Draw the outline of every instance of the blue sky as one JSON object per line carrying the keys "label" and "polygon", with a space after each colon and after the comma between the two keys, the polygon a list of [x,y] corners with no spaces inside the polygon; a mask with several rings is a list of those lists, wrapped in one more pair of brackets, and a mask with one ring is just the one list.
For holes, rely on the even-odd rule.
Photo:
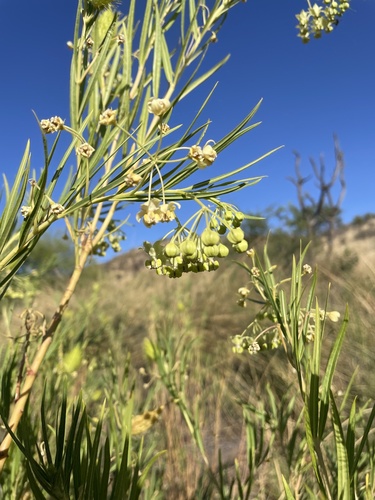
{"label": "blue sky", "polygon": [[[348,191],[343,206],[344,221],[350,221],[355,215],[375,211],[373,198],[375,157],[375,72],[374,63],[375,35],[375,0],[352,0],[350,9],[333,33],[305,45],[297,38],[295,14],[307,6],[305,0],[249,0],[233,9],[219,35],[219,42],[213,46],[208,60],[214,63],[230,52],[231,58],[221,71],[194,96],[190,97],[188,106],[193,112],[216,81],[220,83],[205,112],[205,117],[213,120],[209,136],[216,141],[234,126],[263,97],[263,103],[255,119],[263,123],[221,155],[212,167],[221,172],[241,165],[280,145],[284,148],[252,168],[250,175],[267,175],[261,183],[227,199],[249,213],[261,212],[271,205],[276,207],[296,202],[295,188],[286,178],[294,174],[294,149],[302,154],[304,174],[310,173],[308,158],[324,153],[328,171],[333,165],[333,133],[337,133],[345,156]],[[11,180],[18,165],[28,138],[32,140],[32,167],[38,170],[41,165],[40,137],[31,109],[41,118],[59,115],[68,120],[68,89],[70,58],[71,54],[65,43],[72,38],[76,0],[19,2],[0,0],[2,23],[0,38],[2,69],[0,100],[0,171]],[[152,239],[161,235],[159,230],[148,233],[136,223],[135,228],[129,230],[127,247],[137,245],[145,238]],[[119,6],[125,14],[126,5],[124,0]]]}

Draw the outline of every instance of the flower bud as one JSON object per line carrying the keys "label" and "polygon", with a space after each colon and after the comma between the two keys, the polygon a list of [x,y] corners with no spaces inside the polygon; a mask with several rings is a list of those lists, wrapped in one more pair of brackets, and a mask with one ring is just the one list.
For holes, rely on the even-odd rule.
{"label": "flower bud", "polygon": [[219,246],[217,245],[211,245],[209,246],[204,246],[203,249],[204,254],[208,257],[217,257],[219,254]]}
{"label": "flower bud", "polygon": [[232,229],[227,236],[227,240],[228,239],[230,243],[235,244],[242,242],[244,239],[244,233],[242,229],[238,227],[239,228]]}
{"label": "flower bud", "polygon": [[164,253],[167,257],[172,258],[177,256],[180,254],[180,250],[178,246],[175,243],[171,242],[167,244],[164,249]]}
{"label": "flower bud", "polygon": [[180,245],[180,249],[182,253],[186,256],[192,256],[197,250],[197,246],[195,242],[193,240],[189,239],[188,240],[184,240]]}
{"label": "flower bud", "polygon": [[170,107],[170,102],[167,98],[162,99],[153,97],[149,99],[148,104],[148,111],[153,114],[157,116],[160,116],[167,112]]}
{"label": "flower bud", "polygon": [[220,242],[220,238],[219,234],[215,231],[208,228],[207,228],[202,232],[201,239],[203,245],[208,246],[212,245],[216,245]]}
{"label": "flower bud", "polygon": [[220,243],[219,246],[219,252],[218,257],[224,258],[228,256],[229,254],[229,249],[224,244]]}
{"label": "flower bud", "polygon": [[242,253],[247,251],[248,247],[248,242],[245,240],[243,240],[238,243],[234,245],[233,246],[235,250],[239,253]]}

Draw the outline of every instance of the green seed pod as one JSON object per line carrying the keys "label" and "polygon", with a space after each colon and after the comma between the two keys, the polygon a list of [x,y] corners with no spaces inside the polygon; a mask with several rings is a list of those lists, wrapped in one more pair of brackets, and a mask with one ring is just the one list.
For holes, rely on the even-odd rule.
{"label": "green seed pod", "polygon": [[232,229],[227,236],[227,240],[228,239],[230,243],[235,244],[240,243],[243,239],[244,241],[244,233],[242,229],[238,227],[239,228]]}
{"label": "green seed pod", "polygon": [[224,258],[228,256],[229,254],[229,249],[224,244],[220,243],[219,246],[219,250],[218,257]]}
{"label": "green seed pod", "polygon": [[233,246],[235,250],[239,253],[242,253],[247,251],[248,247],[248,243],[246,240],[242,240],[242,241],[234,245]]}
{"label": "green seed pod", "polygon": [[180,245],[180,249],[182,253],[186,256],[191,256],[197,251],[197,247],[196,243],[192,240],[188,239],[189,240],[184,240]]}
{"label": "green seed pod", "polygon": [[212,245],[210,246],[204,246],[203,249],[204,254],[208,257],[217,257],[219,254],[219,246],[217,245]]}
{"label": "green seed pod", "polygon": [[218,233],[208,228],[207,228],[202,232],[201,239],[202,243],[206,246],[216,245],[220,242],[220,237]]}
{"label": "green seed pod", "polygon": [[173,242],[169,242],[165,247],[164,249],[164,253],[167,257],[172,258],[177,256],[180,254],[180,250],[178,246],[174,243]]}

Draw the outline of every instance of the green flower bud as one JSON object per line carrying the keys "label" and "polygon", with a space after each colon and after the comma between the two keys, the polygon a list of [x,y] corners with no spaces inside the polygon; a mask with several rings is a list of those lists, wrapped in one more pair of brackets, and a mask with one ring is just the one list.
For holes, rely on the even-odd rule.
{"label": "green flower bud", "polygon": [[187,255],[185,256],[186,260],[190,261],[194,261],[197,260],[198,256],[198,251],[196,250],[193,254],[189,255]]}
{"label": "green flower bud", "polygon": [[174,243],[173,242],[169,242],[165,247],[164,249],[164,253],[167,257],[172,258],[177,256],[180,254],[180,250],[178,246]]}
{"label": "green flower bud", "polygon": [[162,266],[162,262],[161,259],[156,259],[151,262],[151,268],[156,269]]}
{"label": "green flower bud", "polygon": [[220,225],[217,219],[216,218],[212,218],[210,221],[210,225],[209,223],[211,229],[217,230],[218,229]]}
{"label": "green flower bud", "polygon": [[239,253],[242,253],[247,251],[248,247],[248,242],[245,240],[243,240],[238,243],[234,245],[233,246],[235,250]]}
{"label": "green flower bud", "polygon": [[204,254],[208,257],[217,257],[219,254],[219,246],[217,245],[212,245],[210,246],[204,246],[203,249]]}
{"label": "green flower bud", "polygon": [[232,229],[227,236],[227,238],[232,244],[236,244],[242,242],[243,239],[244,241],[244,233],[242,229],[238,227],[239,228]]}
{"label": "green flower bud", "polygon": [[175,266],[179,266],[183,265],[184,261],[184,259],[179,255],[176,257],[171,259],[171,261],[174,267]]}
{"label": "green flower bud", "polygon": [[221,224],[218,229],[218,231],[217,229],[218,234],[223,235],[226,233],[227,229],[227,227],[223,224]]}
{"label": "green flower bud", "polygon": [[229,249],[224,244],[220,243],[219,246],[219,250],[218,257],[224,258],[228,256],[229,254]]}
{"label": "green flower bud", "polygon": [[207,246],[216,245],[220,242],[220,237],[218,233],[208,228],[206,228],[203,232],[201,236],[201,240],[203,244],[203,245]]}
{"label": "green flower bud", "polygon": [[230,221],[228,220],[232,220],[233,216],[233,212],[230,210],[226,210],[224,216],[225,220]]}
{"label": "green flower bud", "polygon": [[242,222],[243,221],[245,217],[243,213],[241,212],[236,212],[235,215],[235,219],[236,219],[240,222]]}
{"label": "green flower bud", "polygon": [[197,246],[195,242],[193,240],[189,239],[188,240],[184,240],[180,245],[180,249],[182,253],[186,256],[192,256],[197,250]]}
{"label": "green flower bud", "polygon": [[216,270],[220,267],[220,265],[219,261],[215,260],[212,262],[211,263],[211,270],[215,271]]}

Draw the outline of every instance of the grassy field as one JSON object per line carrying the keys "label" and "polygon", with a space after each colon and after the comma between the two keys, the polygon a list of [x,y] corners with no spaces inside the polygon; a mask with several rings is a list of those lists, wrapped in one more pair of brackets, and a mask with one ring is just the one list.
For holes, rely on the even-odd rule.
{"label": "grassy field", "polygon": [[[296,498],[310,498],[308,488],[317,495],[313,471],[307,455],[301,416],[303,401],[299,395],[296,371],[288,361],[282,348],[263,351],[253,355],[233,353],[231,337],[241,333],[254,318],[258,304],[239,307],[237,289],[248,285],[249,277],[238,264],[227,262],[218,272],[172,279],[163,278],[142,267],[143,253],[133,252],[105,264],[93,267],[78,290],[54,343],[29,404],[28,432],[37,444],[41,442],[38,411],[45,390],[45,421],[53,427],[57,417],[56,412],[65,386],[69,408],[81,393],[93,430],[96,426],[105,400],[103,427],[115,449],[129,430],[129,407],[133,407],[132,444],[136,455],[141,445],[146,456],[165,450],[153,465],[144,484],[142,498],[278,498],[283,496],[282,476],[286,477]],[[373,313],[375,301],[373,268],[360,263],[349,245],[328,261],[321,246],[314,245],[306,261],[319,267],[318,296],[321,304],[325,303],[329,281],[331,288],[327,310],[338,311],[343,315],[347,302],[350,309],[350,319],[332,387],[343,414],[348,416],[354,397],[358,403],[358,427],[371,410],[367,400],[372,399],[375,388],[373,339]],[[3,339],[3,413],[7,398],[12,399],[23,341],[7,341]],[[9,498],[27,498],[29,487],[20,453],[15,453],[9,463],[3,492],[15,491]],[[47,316],[53,311],[59,288],[48,283],[39,287],[32,306]],[[322,349],[322,372],[339,329],[339,323],[327,323]],[[22,320],[18,317],[23,301],[17,301],[12,319],[3,318],[3,331],[20,332]],[[325,435],[325,460],[333,465],[336,461],[331,428]],[[276,277],[290,276],[290,263],[283,258],[275,272]],[[270,256],[281,255],[278,238],[270,238],[269,247]],[[5,377],[7,362],[14,377],[8,386]],[[29,350],[36,349],[36,341],[30,344]],[[370,464],[363,464],[362,469],[367,470]],[[261,250],[263,241],[256,244]],[[4,354],[8,343],[8,357]]]}

